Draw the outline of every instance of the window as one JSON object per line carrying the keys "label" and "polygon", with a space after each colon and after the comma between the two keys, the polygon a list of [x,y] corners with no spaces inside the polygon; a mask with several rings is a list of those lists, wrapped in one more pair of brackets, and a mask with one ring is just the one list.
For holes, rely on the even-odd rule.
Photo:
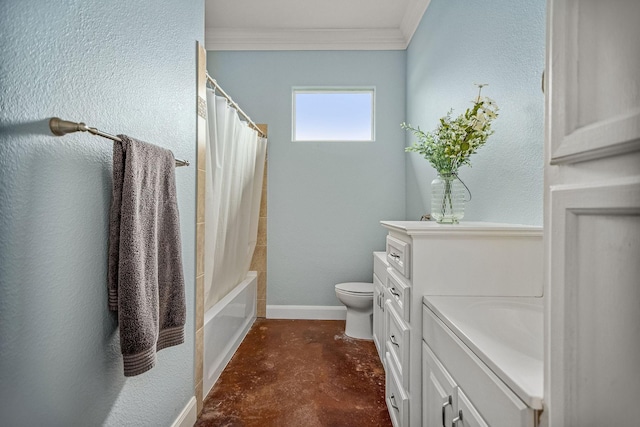
{"label": "window", "polygon": [[293,141],[374,141],[374,110],[375,90],[371,88],[336,89],[324,88],[293,88]]}

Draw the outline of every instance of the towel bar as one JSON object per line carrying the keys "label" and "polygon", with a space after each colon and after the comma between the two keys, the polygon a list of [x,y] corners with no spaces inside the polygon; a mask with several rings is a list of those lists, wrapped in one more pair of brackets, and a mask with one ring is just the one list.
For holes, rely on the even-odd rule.
{"label": "towel bar", "polygon": [[[115,141],[122,142],[120,138],[118,137],[88,126],[84,123],[80,122],[74,122],[61,119],[57,117],[52,117],[49,122],[49,126],[52,133],[57,136],[61,136],[79,131],[86,132],[106,138]],[[185,166],[189,166],[190,162],[186,160],[176,159],[175,160],[176,167]]]}

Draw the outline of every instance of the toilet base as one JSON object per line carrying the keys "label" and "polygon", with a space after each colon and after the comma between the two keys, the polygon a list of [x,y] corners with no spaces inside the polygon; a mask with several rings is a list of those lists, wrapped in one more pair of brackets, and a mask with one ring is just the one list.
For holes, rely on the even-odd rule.
{"label": "toilet base", "polygon": [[365,340],[373,340],[372,331],[372,312],[358,312],[352,309],[348,309],[347,313],[345,329],[345,335],[353,338]]}

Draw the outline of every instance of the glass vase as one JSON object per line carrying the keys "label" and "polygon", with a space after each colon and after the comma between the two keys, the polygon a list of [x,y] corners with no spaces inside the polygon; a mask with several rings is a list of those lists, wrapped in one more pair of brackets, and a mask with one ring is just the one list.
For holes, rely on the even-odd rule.
{"label": "glass vase", "polygon": [[451,224],[456,224],[464,217],[465,199],[465,187],[455,174],[440,174],[431,182],[431,215],[438,223]]}

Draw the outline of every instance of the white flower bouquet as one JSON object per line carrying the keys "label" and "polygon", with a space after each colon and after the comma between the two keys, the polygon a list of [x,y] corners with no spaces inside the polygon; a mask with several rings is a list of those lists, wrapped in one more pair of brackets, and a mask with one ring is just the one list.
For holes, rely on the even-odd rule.
{"label": "white flower bouquet", "polygon": [[481,97],[482,88],[487,84],[478,84],[479,89],[477,98],[473,101],[473,106],[457,117],[452,119],[452,109],[441,119],[438,126],[434,131],[425,133],[419,127],[415,128],[405,123],[400,124],[405,129],[411,131],[418,138],[418,142],[404,150],[408,152],[417,152],[427,159],[440,175],[457,175],[458,168],[463,165],[470,165],[470,156],[476,152],[481,146],[485,144],[489,136],[493,134],[491,123],[498,115],[498,107],[494,101],[487,97]]}

